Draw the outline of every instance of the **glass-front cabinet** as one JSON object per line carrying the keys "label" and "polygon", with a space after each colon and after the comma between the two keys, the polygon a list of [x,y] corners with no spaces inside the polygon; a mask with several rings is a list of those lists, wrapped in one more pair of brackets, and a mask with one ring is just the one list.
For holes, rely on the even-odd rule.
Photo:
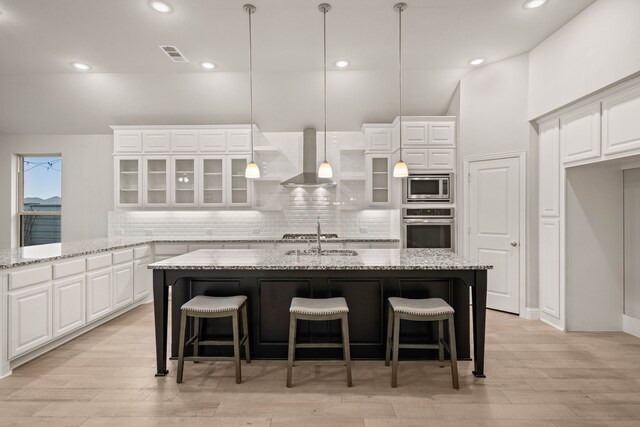
{"label": "glass-front cabinet", "polygon": [[142,192],[142,184],[141,161],[141,157],[117,157],[115,161],[116,167],[116,192],[115,196],[116,200],[117,207],[140,207],[142,204],[141,196]]}
{"label": "glass-front cabinet", "polygon": [[250,181],[245,176],[245,172],[246,166],[249,161],[249,156],[227,156],[228,165],[228,169],[230,172],[230,178],[227,185],[228,195],[227,206],[249,206],[251,194],[250,187]]}
{"label": "glass-front cabinet", "polygon": [[169,194],[170,185],[169,176],[169,159],[166,157],[144,157],[144,195],[143,200],[144,206],[153,207],[165,207],[170,205]]}
{"label": "glass-front cabinet", "polygon": [[226,167],[225,156],[208,156],[200,158],[201,182],[199,193],[199,200],[200,206],[207,207],[213,207],[224,206],[226,202],[225,197]]}
{"label": "glass-front cabinet", "polygon": [[391,180],[391,160],[389,155],[366,155],[367,163],[367,170],[368,176],[367,183],[368,197],[370,205],[375,206],[386,206],[390,204]]}
{"label": "glass-front cabinet", "polygon": [[173,181],[172,204],[175,206],[193,207],[198,205],[197,192],[197,162],[195,157],[173,157]]}

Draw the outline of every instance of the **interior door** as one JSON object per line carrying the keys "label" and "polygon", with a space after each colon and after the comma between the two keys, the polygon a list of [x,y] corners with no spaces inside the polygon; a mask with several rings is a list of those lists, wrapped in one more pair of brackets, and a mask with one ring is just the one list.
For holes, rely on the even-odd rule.
{"label": "interior door", "polygon": [[522,200],[520,193],[520,160],[516,157],[497,159],[470,162],[468,191],[469,197],[469,256],[485,264],[493,265],[493,269],[488,271],[488,284],[487,307],[513,313],[519,313],[520,271],[520,220],[520,207]]}

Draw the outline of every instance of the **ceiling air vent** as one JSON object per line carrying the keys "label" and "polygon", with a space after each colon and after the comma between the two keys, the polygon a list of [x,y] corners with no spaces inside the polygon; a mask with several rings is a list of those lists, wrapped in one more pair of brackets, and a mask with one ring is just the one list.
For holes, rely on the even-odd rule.
{"label": "ceiling air vent", "polygon": [[168,45],[162,45],[160,46],[159,46],[166,55],[174,62],[189,62],[187,58],[179,51],[177,47]]}

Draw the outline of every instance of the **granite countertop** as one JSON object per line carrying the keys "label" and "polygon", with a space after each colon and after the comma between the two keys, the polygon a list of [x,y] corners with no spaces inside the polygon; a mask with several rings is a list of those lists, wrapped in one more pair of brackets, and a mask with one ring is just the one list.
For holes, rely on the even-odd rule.
{"label": "granite countertop", "polygon": [[487,270],[493,267],[460,256],[449,250],[439,249],[357,249],[357,256],[303,255],[286,255],[284,250],[265,250],[253,249],[227,250],[203,249],[148,265],[150,269],[169,270],[323,270]]}
{"label": "granite countertop", "polygon": [[[4,250],[0,250],[0,270],[18,267],[80,256],[87,255],[154,243],[171,244],[245,243],[307,243],[307,240],[284,240],[279,238],[245,239],[204,239],[200,238],[188,239],[183,238],[177,239],[149,237],[145,238],[104,238],[33,246]],[[399,242],[399,239],[375,238],[369,239],[325,239],[322,243],[370,243]]]}

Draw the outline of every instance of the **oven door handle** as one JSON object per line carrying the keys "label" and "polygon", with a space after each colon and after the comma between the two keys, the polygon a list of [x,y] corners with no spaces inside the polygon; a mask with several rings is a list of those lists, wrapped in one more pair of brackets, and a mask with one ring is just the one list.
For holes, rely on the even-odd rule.
{"label": "oven door handle", "polygon": [[406,224],[452,224],[454,223],[454,219],[410,219],[404,218],[403,221]]}

